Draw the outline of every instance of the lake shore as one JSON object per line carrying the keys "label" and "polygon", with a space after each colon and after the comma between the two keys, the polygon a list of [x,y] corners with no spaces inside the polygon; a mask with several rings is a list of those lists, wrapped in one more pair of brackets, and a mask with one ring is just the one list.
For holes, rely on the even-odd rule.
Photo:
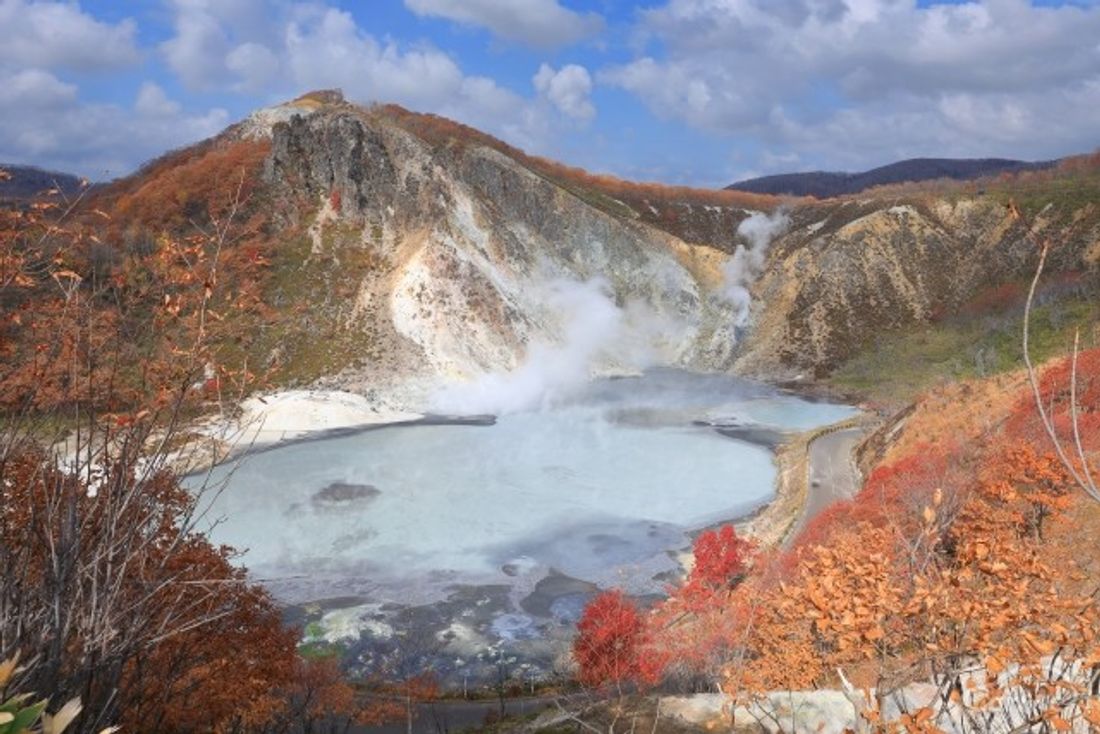
{"label": "lake shore", "polygon": [[859,477],[850,456],[850,448],[843,445],[829,446],[826,451],[812,451],[817,440],[838,432],[859,430],[864,436],[874,418],[867,414],[861,413],[848,419],[800,433],[791,434],[775,448],[774,459],[776,467],[775,494],[772,500],[751,516],[735,523],[740,535],[754,537],[762,547],[776,547],[788,544],[812,516],[843,496],[830,483],[814,486],[811,477],[821,472],[817,465],[826,459],[837,466],[850,466],[855,475],[845,479],[858,489]]}
{"label": "lake shore", "polygon": [[183,431],[183,442],[171,458],[171,466],[180,476],[200,474],[231,459],[268,450],[294,442],[320,440],[374,428],[417,423],[428,418],[424,414],[393,407],[358,394],[340,390],[318,389],[293,389],[255,395],[244,399],[231,415],[213,414],[200,419]]}
{"label": "lake shore", "polygon": [[[493,416],[438,416],[392,408],[359,394],[338,390],[315,389],[307,390],[283,390],[244,399],[235,417],[211,416],[199,422],[188,431],[190,439],[178,453],[176,465],[183,474],[197,474],[229,459],[262,452],[295,443],[318,441],[386,427],[449,423],[491,424]],[[860,429],[864,436],[875,417],[865,412],[842,421],[795,434],[752,426],[733,428],[715,426],[715,430],[728,437],[765,447],[773,452],[776,472],[774,497],[752,512],[731,520],[741,534],[756,538],[760,545],[769,547],[789,542],[814,514],[849,492],[838,492],[831,483],[811,488],[812,456],[839,465],[850,460],[835,450],[813,452],[810,447],[820,438],[835,432]],[[803,386],[784,385],[781,390],[813,401],[833,397]],[[811,490],[821,496],[811,499]]]}
{"label": "lake shore", "polygon": [[[288,622],[309,628],[306,645],[327,645],[345,650],[349,658],[385,656],[399,630],[443,642],[449,660],[462,659],[461,669],[445,669],[448,687],[492,674],[482,652],[506,644],[534,677],[547,673],[565,653],[586,597],[599,588],[636,584],[632,591],[646,604],[691,566],[691,539],[705,528],[665,539],[654,555],[597,573],[556,546],[575,548],[586,542],[613,553],[633,543],[652,544],[662,525],[649,520],[623,528],[580,523],[543,536],[532,535],[500,556],[500,573],[458,581],[460,577],[440,576],[396,595],[373,570],[370,585],[356,575],[329,578],[305,573],[264,579],[271,590],[287,604]],[[773,413],[752,401],[772,394],[768,388],[748,390],[739,404],[711,413],[706,381],[699,403],[699,382],[693,377],[682,395],[683,384],[665,374],[654,384],[610,381],[595,392],[613,406],[604,417],[616,431],[673,425],[689,432],[711,433],[718,460],[753,447],[760,473],[757,498],[738,507],[730,501],[748,476],[740,465],[723,467],[712,483],[724,524],[736,524],[743,535],[756,537],[762,546],[782,545],[812,504],[809,483],[814,445],[819,438],[860,423],[861,416],[801,432],[784,412]],[[496,424],[494,416],[435,416],[381,409],[362,395],[318,390],[277,393],[248,400],[232,426],[211,423],[204,437],[225,442],[221,460],[246,454],[250,456],[286,449],[299,456],[313,455],[313,443],[330,440],[373,441],[377,430],[390,427],[414,428],[434,424]],[[521,435],[536,435],[554,415],[532,414],[519,421]],[[692,465],[650,489],[669,500],[668,488],[695,475]],[[376,474],[335,477],[355,487],[374,480]],[[376,436],[406,446],[410,441],[403,430]],[[675,431],[647,451],[673,450]],[[851,414],[846,410],[821,413],[810,424]],[[243,543],[254,551],[266,547],[262,535]],[[283,465],[276,476],[297,475],[303,467]],[[608,390],[631,396],[626,406],[608,397]],[[543,558],[542,564],[514,566],[512,559]],[[379,484],[382,492],[397,492],[394,476]],[[363,537],[358,526],[338,537]],[[217,472],[205,478],[217,487]],[[299,508],[294,517],[313,516]],[[264,506],[276,501],[268,491]],[[318,488],[333,478],[314,481]],[[277,518],[258,525],[275,526]],[[655,517],[670,518],[654,508]],[[610,460],[601,453],[601,467]],[[313,530],[300,537],[317,537]]]}

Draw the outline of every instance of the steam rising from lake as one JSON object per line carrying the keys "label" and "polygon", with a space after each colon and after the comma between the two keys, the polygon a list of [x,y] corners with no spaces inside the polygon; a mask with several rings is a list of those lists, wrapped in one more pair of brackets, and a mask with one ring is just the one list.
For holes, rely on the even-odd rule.
{"label": "steam rising from lake", "polygon": [[452,383],[437,392],[431,401],[433,411],[444,414],[485,414],[504,415],[532,409],[546,409],[573,396],[590,382],[597,364],[612,364],[617,371],[638,372],[665,360],[663,335],[678,333],[678,325],[669,323],[640,301],[631,301],[621,308],[616,304],[607,280],[594,278],[585,282],[555,279],[543,286],[542,300],[548,312],[558,317],[557,339],[532,341],[518,367],[513,370],[482,374],[469,381]]}
{"label": "steam rising from lake", "polygon": [[724,437],[703,421],[799,429],[831,422],[851,413],[847,407],[809,402],[734,378],[661,371],[638,378],[597,381],[543,411],[522,411],[502,416],[494,426],[432,425],[387,428],[276,448],[214,472],[227,483],[211,512],[224,521],[212,530],[213,540],[247,549],[243,561],[285,601],[381,593],[385,598],[424,603],[440,597],[453,583],[529,585],[553,569],[573,577],[641,592],[659,592],[664,584],[655,578],[675,568],[666,552],[690,544],[688,532],[748,512],[771,497],[775,472],[767,448]]}
{"label": "steam rising from lake", "polygon": [[[637,299],[618,306],[607,280],[597,277],[584,282],[552,278],[539,287],[547,317],[557,321],[548,330],[555,338],[543,338],[530,343],[517,368],[481,374],[468,381],[456,381],[438,390],[431,400],[432,410],[444,414],[484,414],[505,415],[527,410],[547,408],[569,398],[589,382],[596,366],[609,366],[619,373],[639,373],[655,365],[676,363],[675,347],[668,342],[689,329],[688,324],[670,323],[676,319],[660,314]],[[789,218],[781,209],[771,214],[755,212],[738,224],[737,234],[749,243],[739,245],[723,267],[724,284],[719,296],[734,307],[734,326],[743,327],[748,324],[751,302],[750,287],[763,269],[771,241],[789,226]]]}

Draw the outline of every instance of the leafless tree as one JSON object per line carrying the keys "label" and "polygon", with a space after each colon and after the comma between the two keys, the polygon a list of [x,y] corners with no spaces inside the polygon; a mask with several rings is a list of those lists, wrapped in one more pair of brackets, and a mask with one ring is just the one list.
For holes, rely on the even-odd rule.
{"label": "leafless tree", "polygon": [[[199,529],[206,503],[180,486],[176,478],[179,462],[190,458],[178,445],[205,367],[209,308],[220,256],[241,205],[239,190],[237,200],[200,235],[204,258],[189,263],[196,294],[190,343],[178,345],[167,383],[157,386],[160,397],[117,416],[104,406],[121,403],[125,372],[133,372],[133,340],[158,338],[158,333],[135,334],[99,318],[104,301],[112,297],[111,285],[43,262],[42,252],[60,264],[75,234],[63,226],[81,199],[68,203],[59,216],[43,223],[41,239],[23,248],[22,277],[40,290],[56,286],[61,292],[58,320],[70,329],[45,347],[40,358],[51,362],[73,393],[41,409],[42,390],[32,384],[16,406],[0,414],[0,661],[22,653],[22,688],[59,700],[79,695],[85,711],[74,731],[95,732],[118,719],[122,680],[139,678],[150,651],[166,640],[213,623],[233,613],[221,586],[242,583],[243,577],[204,578],[201,549],[210,549]],[[16,287],[14,278],[0,281],[0,291]],[[0,363],[1,377],[14,366]]]}
{"label": "leafless tree", "polygon": [[1038,375],[1030,355],[1030,317],[1036,290],[1043,271],[1051,244],[1048,239],[1042,245],[1038,264],[1030,285],[1026,302],[1023,329],[1023,355],[1037,410],[1044,430],[1054,447],[1059,459],[1078,487],[1091,499],[1100,503],[1100,493],[1082,443],[1079,418],[1079,407],[1077,397],[1077,368],[1080,349],[1080,330],[1076,329],[1071,357],[1070,390],[1070,419],[1072,434],[1072,442],[1068,448],[1057,432],[1052,412],[1044,403]]}

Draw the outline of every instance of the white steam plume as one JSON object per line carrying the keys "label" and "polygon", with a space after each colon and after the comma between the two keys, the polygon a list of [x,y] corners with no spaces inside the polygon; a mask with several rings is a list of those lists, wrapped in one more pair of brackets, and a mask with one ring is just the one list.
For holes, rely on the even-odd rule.
{"label": "white steam plume", "polygon": [[746,325],[749,317],[751,302],[750,287],[762,270],[767,258],[767,252],[772,240],[787,228],[790,220],[786,213],[777,209],[772,215],[756,212],[740,222],[736,231],[738,235],[748,240],[749,248],[739,243],[733,255],[723,267],[724,279],[723,296],[735,307],[735,326],[742,327]]}
{"label": "white steam plume", "polygon": [[551,281],[544,286],[545,294],[542,299],[548,310],[560,319],[562,330],[559,340],[538,340],[530,342],[523,363],[513,371],[487,373],[465,383],[448,385],[435,394],[432,409],[443,413],[458,414],[492,413],[497,415],[547,407],[568,397],[589,383],[595,365],[603,363],[629,370],[642,370],[662,360],[662,352],[675,348],[665,340],[668,333],[678,333],[667,317],[660,317],[643,303],[632,302],[622,309],[615,304],[607,280],[595,278],[584,283],[560,279]]}

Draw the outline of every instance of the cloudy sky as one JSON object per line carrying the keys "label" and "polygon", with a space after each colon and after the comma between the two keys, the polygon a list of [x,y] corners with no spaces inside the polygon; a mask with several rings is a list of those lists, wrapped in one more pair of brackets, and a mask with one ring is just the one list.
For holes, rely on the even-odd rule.
{"label": "cloudy sky", "polygon": [[47,2],[0,0],[0,161],[60,168],[101,180],[124,174],[159,153],[211,135],[248,112],[312,89],[340,87],[353,101],[390,101],[460,119],[534,153],[631,178],[720,186],[747,176],[806,169],[857,170],[912,156],[996,156],[1041,160],[1100,147],[1100,1],[989,0],[953,3],[894,0],[201,0]]}

